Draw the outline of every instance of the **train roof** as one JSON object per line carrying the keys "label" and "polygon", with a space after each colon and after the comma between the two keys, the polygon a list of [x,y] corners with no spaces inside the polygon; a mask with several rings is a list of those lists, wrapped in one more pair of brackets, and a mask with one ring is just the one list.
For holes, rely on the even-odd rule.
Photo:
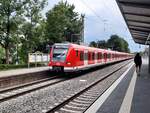
{"label": "train roof", "polygon": [[108,52],[122,54],[130,54],[128,53],[115,51],[104,49],[97,48],[93,47],[85,46],[86,45],[81,45],[70,43],[55,43],[54,45],[68,46],[70,46],[77,49],[85,49],[93,51],[96,50],[94,51],[99,51]]}

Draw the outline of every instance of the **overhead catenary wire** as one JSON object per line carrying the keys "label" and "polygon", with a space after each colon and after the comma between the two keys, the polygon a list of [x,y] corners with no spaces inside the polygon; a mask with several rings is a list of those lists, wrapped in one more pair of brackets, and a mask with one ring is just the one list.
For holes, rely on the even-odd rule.
{"label": "overhead catenary wire", "polygon": [[104,29],[103,29],[105,33],[106,29],[105,26],[108,24],[105,22],[109,20],[103,18],[96,13],[94,9],[93,11],[93,7],[92,9],[84,0],[81,0],[82,4],[84,5],[93,12],[93,13],[99,20],[100,21],[104,24]]}
{"label": "overhead catenary wire", "polygon": [[[109,6],[111,5],[108,6],[108,2],[109,3],[107,0],[107,4],[106,1],[102,0],[103,4],[106,8],[106,9],[110,9],[106,11],[108,12],[109,10],[109,12],[108,16],[110,14],[111,16],[113,12],[114,15],[114,11],[113,7]],[[115,4],[117,7],[117,5],[115,1],[116,0],[109,0],[110,2],[113,1],[114,1]],[[126,29],[127,27],[126,23],[125,25],[125,29],[124,27],[125,31],[129,31]],[[119,19],[115,16],[112,17],[116,19],[114,20],[118,20]],[[120,8],[117,8],[118,12],[119,10],[118,9]],[[110,29],[113,30],[114,33],[114,29]],[[122,24],[124,24],[123,22]],[[120,14],[121,16],[121,13]],[[110,25],[110,27],[111,27],[111,26]],[[116,33],[116,30],[115,31]]]}
{"label": "overhead catenary wire", "polygon": [[[105,28],[107,24],[108,25],[108,23],[105,22],[109,20],[105,19],[99,15],[97,13],[94,9],[89,6],[84,0],[79,1],[85,6],[95,15],[95,17],[97,17],[98,21],[96,22],[95,20],[94,22],[99,23],[101,25],[101,21],[104,24],[104,33],[107,30],[107,28]],[[102,1],[104,6],[108,9],[111,9],[109,11],[112,16],[112,13],[111,10],[115,10],[112,7],[108,7],[108,5],[105,3],[105,1]],[[109,27],[111,30],[113,34],[113,32],[116,32],[116,30],[115,29],[113,29],[113,27],[109,25]],[[92,19],[88,17],[85,17],[87,19],[92,21]],[[105,14],[107,13],[108,14],[108,10],[107,10],[107,12],[105,12]],[[116,15],[115,18],[116,18],[116,20],[118,20],[118,18],[116,18]],[[125,29],[126,29],[126,26]],[[98,22],[98,21],[100,21]],[[104,10],[105,11],[105,10]],[[114,13],[114,12],[113,12]],[[110,23],[109,23],[110,24]],[[127,30],[126,31],[127,31]]]}
{"label": "overhead catenary wire", "polygon": [[[104,24],[104,33],[107,29],[105,27],[107,27],[105,26],[109,24],[105,22],[107,21],[108,23],[108,20],[106,19],[104,19],[95,12],[96,11],[92,9],[94,8],[92,8],[83,0],[81,0],[82,4],[84,5],[93,12],[94,15]],[[108,6],[103,2],[103,3],[105,6],[106,7]],[[113,29],[109,28],[113,31],[111,32],[114,32],[114,29],[112,28]],[[110,9],[109,6],[108,9]],[[94,22],[95,22],[95,21],[94,20]],[[110,27],[111,27],[111,26],[110,25]],[[116,33],[116,30],[115,31]]]}
{"label": "overhead catenary wire", "polygon": [[96,11],[94,10],[83,0],[81,0],[82,4],[86,6],[87,8],[91,10],[96,17],[103,22],[104,18],[103,20],[102,17],[96,14],[98,13],[94,12]]}
{"label": "overhead catenary wire", "polygon": [[[113,11],[114,9],[112,7],[108,7],[108,5],[106,4],[106,1],[103,1],[104,2],[105,7],[109,8],[110,10],[112,10],[112,12],[114,13]],[[121,23],[125,25],[125,30],[126,32],[129,32],[129,30],[125,22]],[[114,0],[114,2],[117,7],[117,9],[119,12],[121,16],[121,12],[119,11],[119,7],[117,5],[116,1]],[[116,16],[114,16],[117,21],[118,19]],[[111,0],[108,1],[111,1]],[[108,3],[108,2],[107,3]],[[123,17],[122,18],[123,18]],[[131,35],[131,34],[130,35]]]}
{"label": "overhead catenary wire", "polygon": [[96,23],[101,25],[103,23],[98,20],[93,18],[90,18],[87,16],[84,17],[89,21]]}

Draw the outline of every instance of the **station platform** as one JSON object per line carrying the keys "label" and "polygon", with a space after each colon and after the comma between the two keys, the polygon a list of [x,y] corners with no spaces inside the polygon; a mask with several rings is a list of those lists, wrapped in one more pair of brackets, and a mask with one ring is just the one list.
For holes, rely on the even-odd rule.
{"label": "station platform", "polygon": [[37,72],[45,71],[51,69],[47,66],[43,67],[36,67],[30,68],[16,69],[10,70],[0,71],[0,78],[8,77],[13,76],[25,74]]}
{"label": "station platform", "polygon": [[148,72],[148,58],[144,58],[146,59],[142,59],[143,64],[141,69],[140,76],[138,76],[135,70],[135,66],[133,65],[123,74],[125,75],[121,75],[121,77],[113,83],[111,87],[104,92],[93,104],[85,113],[150,113],[150,75]]}

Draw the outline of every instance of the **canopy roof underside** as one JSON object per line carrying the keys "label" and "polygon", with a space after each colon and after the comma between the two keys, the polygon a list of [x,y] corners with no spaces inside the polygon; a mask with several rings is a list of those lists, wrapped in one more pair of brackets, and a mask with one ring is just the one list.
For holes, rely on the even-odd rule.
{"label": "canopy roof underside", "polygon": [[149,45],[150,45],[150,0],[116,0],[123,16],[125,20],[131,34],[135,42],[140,44]]}

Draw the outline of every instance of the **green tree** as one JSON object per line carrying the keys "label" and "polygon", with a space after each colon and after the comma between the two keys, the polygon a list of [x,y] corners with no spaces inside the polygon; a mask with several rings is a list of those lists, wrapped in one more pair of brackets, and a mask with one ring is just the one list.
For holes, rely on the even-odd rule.
{"label": "green tree", "polygon": [[[78,35],[81,35],[82,23],[81,25],[82,21],[81,18],[77,12],[74,12],[75,7],[74,5],[70,5],[66,2],[60,1],[57,6],[56,4],[53,9],[49,11],[48,12],[46,16],[47,16],[46,33],[46,41],[52,43],[58,42],[69,41],[74,40],[72,41],[76,42],[77,37],[81,37]],[[74,35],[75,34],[77,35]]]}
{"label": "green tree", "polygon": [[97,47],[97,43],[95,41],[91,41],[93,42],[90,42],[89,46],[92,47]]}
{"label": "green tree", "polygon": [[110,48],[113,50],[124,52],[129,52],[130,51],[128,47],[128,43],[122,38],[121,38],[117,35],[113,35],[109,38],[111,39],[108,39],[107,44],[109,49]]}
{"label": "green tree", "polygon": [[124,47],[123,46],[124,52],[130,52],[129,45],[127,42],[127,41],[122,38],[123,43]]}
{"label": "green tree", "polygon": [[113,35],[110,37],[111,38],[106,41],[104,40],[100,40],[96,42],[94,41],[90,42],[90,45],[88,46],[101,48],[103,49],[107,49],[110,48],[110,49],[122,52],[130,52],[130,49],[127,47],[129,46],[127,42],[128,41],[126,41],[122,38],[117,35]]}
{"label": "green tree", "polygon": [[104,40],[99,40],[101,41],[97,41],[98,48],[103,48],[103,49],[107,48],[107,42]]}
{"label": "green tree", "polygon": [[44,39],[46,39],[45,36],[46,38],[45,34],[46,30],[45,28],[46,26],[46,22],[44,18],[40,23],[40,25],[36,27],[36,30],[35,28],[36,32],[35,36],[39,38],[38,39],[36,43],[35,51],[40,51],[44,53],[48,53],[48,46],[52,45],[52,43],[51,43]]}
{"label": "green tree", "polygon": [[0,3],[0,44],[5,50],[6,62],[8,65],[9,61],[9,55],[10,55],[9,53],[11,46],[13,43],[13,34],[16,32],[18,25],[19,27],[18,22],[19,21],[21,20],[18,18],[23,12],[23,8],[25,4],[25,0],[1,0]]}
{"label": "green tree", "polygon": [[3,63],[5,53],[3,48],[0,46],[0,64]]}
{"label": "green tree", "polygon": [[[32,33],[31,30],[30,32],[31,26],[31,24],[27,22],[25,23],[24,23],[21,29],[23,35],[20,40],[21,42],[21,47],[19,52],[19,56],[20,56],[22,61],[25,62],[27,62],[27,57],[29,52],[34,52],[38,50],[39,45],[43,44],[44,42],[44,34],[45,36],[44,31],[45,30],[43,25],[41,24],[43,23],[39,23],[39,25],[33,28],[32,29]],[[30,37],[30,36],[31,32],[32,34],[32,37]]]}
{"label": "green tree", "polygon": [[95,41],[90,42],[89,46],[91,47],[95,47],[103,49],[106,49],[107,47],[107,42],[104,40],[98,40],[97,42]]}
{"label": "green tree", "polygon": [[42,29],[40,28],[43,28],[42,22],[43,20],[41,13],[41,12],[44,8],[47,3],[47,0],[26,0],[25,11],[23,15],[24,15],[24,18],[26,18],[26,21],[22,24],[22,28],[21,29],[23,37],[22,37],[21,41],[22,45],[20,51],[22,51],[18,53],[20,54],[22,60],[24,60],[24,62],[27,62],[27,57],[29,52],[35,52],[35,51],[38,46],[38,44],[42,41],[40,40],[44,40],[43,34],[43,30],[46,28]]}
{"label": "green tree", "polygon": [[[25,22],[22,28],[23,28],[23,34],[25,37],[27,44],[28,51],[31,52],[35,50],[33,50],[36,45],[37,40],[39,40],[39,37],[37,37],[37,34],[39,34],[37,30],[40,22],[41,22],[43,18],[42,19],[41,11],[45,6],[47,2],[47,0],[26,0],[25,11],[24,15],[27,19],[27,22]],[[41,36],[40,38],[42,38]]]}

